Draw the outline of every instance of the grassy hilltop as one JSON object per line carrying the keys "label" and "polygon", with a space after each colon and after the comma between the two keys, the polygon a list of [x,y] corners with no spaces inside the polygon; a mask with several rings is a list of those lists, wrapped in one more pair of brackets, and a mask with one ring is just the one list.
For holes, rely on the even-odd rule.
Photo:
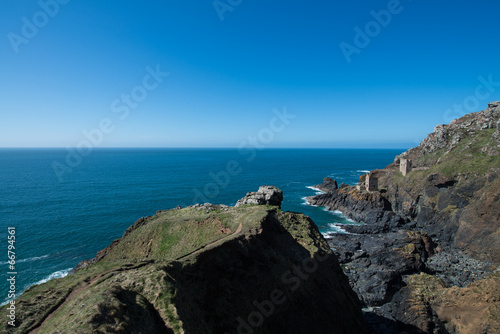
{"label": "grassy hilltop", "polygon": [[[2,331],[12,333],[246,333],[250,330],[254,333],[286,332],[291,333],[361,333],[364,329],[360,304],[329,247],[310,218],[301,214],[282,212],[278,206],[249,204],[236,207],[208,205],[161,211],[154,216],[140,219],[107,248],[98,253],[94,259],[82,262],[76,271],[65,278],[53,280],[29,289],[16,302],[18,318],[16,328],[4,327]],[[6,307],[2,307],[2,313],[6,315]]]}

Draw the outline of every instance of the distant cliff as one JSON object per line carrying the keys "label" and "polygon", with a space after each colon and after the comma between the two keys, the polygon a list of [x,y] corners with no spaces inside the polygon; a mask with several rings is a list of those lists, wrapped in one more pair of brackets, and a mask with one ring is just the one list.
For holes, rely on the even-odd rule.
{"label": "distant cliff", "polygon": [[107,248],[98,253],[94,259],[83,261],[70,276],[32,287],[17,300],[17,328],[3,327],[11,333],[277,333],[364,333],[365,327],[359,300],[349,285],[336,257],[310,218],[301,214],[280,211],[282,192],[274,187],[266,186],[240,200],[237,207],[205,204],[159,212],[154,216],[140,219]]}
{"label": "distant cliff", "polygon": [[[419,146],[404,153],[399,157],[412,159],[415,170],[409,174],[407,178],[401,178],[401,174],[390,174],[386,182],[388,198],[396,212],[409,219],[417,222],[417,227],[423,227],[432,235],[451,243],[456,247],[467,251],[474,257],[491,260],[498,265],[500,261],[500,205],[500,175],[500,102],[492,102],[488,108],[480,112],[469,114],[446,125],[437,126],[434,132],[427,137]],[[394,166],[398,163],[397,157]]]}
{"label": "distant cliff", "polygon": [[[500,177],[500,102],[492,102],[487,109],[480,112],[469,114],[446,125],[440,125],[418,146],[396,157],[395,162],[384,169],[372,171],[372,176],[378,179],[378,191],[359,191],[354,187],[346,187],[332,191],[326,188],[327,194],[316,196],[309,199],[312,204],[326,206],[332,209],[343,211],[348,217],[371,224],[378,224],[381,229],[389,229],[400,226],[407,226],[425,229],[428,234],[441,242],[466,251],[477,258],[490,260],[500,265],[500,206]],[[410,159],[413,167],[407,176],[403,176],[399,168],[401,159]]]}
{"label": "distant cliff", "polygon": [[[353,287],[365,305],[373,307],[374,313],[367,314],[367,319],[385,328],[387,333],[395,333],[399,330],[420,333],[493,333],[500,329],[500,284],[497,277],[486,281],[489,289],[487,303],[475,289],[474,293],[446,290],[448,286],[463,287],[488,276],[500,263],[500,137],[500,102],[491,102],[485,110],[463,116],[447,125],[439,125],[419,145],[396,157],[394,162],[385,168],[372,171],[361,177],[358,186],[337,186],[337,182],[327,179],[317,187],[326,193],[308,198],[308,203],[342,211],[348,217],[365,224],[361,226],[346,226],[347,231],[357,234],[330,235],[329,243],[336,251]],[[484,312],[477,315],[466,303],[482,305]],[[459,301],[445,291],[468,295]],[[474,325],[466,325],[468,315],[476,317]],[[458,319],[450,316],[456,310]],[[442,298],[433,298],[441,293]]]}

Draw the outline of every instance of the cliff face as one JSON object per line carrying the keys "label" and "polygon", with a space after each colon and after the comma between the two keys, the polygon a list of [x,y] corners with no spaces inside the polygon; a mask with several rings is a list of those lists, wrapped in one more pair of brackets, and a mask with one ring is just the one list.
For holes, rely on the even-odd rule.
{"label": "cliff face", "polygon": [[500,180],[498,176],[500,168],[500,102],[493,102],[483,111],[467,115],[446,125],[439,125],[419,146],[404,153],[395,159],[395,166],[401,158],[410,158],[414,165],[414,171],[410,172],[407,177],[401,178],[401,173],[388,173],[385,183],[387,190],[387,196],[395,212],[408,219],[417,222],[417,227],[425,228],[431,235],[470,253],[473,257],[490,260],[498,265],[500,261],[500,209],[498,205],[500,201]]}
{"label": "cliff face", "polygon": [[[500,201],[500,130],[500,102],[493,102],[486,110],[467,115],[446,125],[440,125],[418,146],[396,157],[395,162],[384,169],[370,173],[377,178],[379,191],[367,192],[358,190],[354,187],[345,187],[338,189],[324,189],[328,193],[308,199],[311,204],[325,206],[344,212],[348,217],[387,230],[402,226],[422,228],[441,243],[461,249],[469,253],[474,257],[500,263],[500,235],[498,231],[500,227],[500,209],[497,205]],[[414,168],[404,177],[398,168],[402,158],[411,160]]]}
{"label": "cliff face", "polygon": [[[365,329],[359,300],[350,287],[336,257],[310,218],[301,214],[284,212],[274,205],[281,192],[275,188],[266,187],[261,205],[241,204],[237,207],[210,205],[196,205],[191,207],[158,212],[155,216],[140,219],[117,240],[91,260],[82,262],[70,276],[30,288],[16,302],[18,312],[17,327],[8,329],[12,333],[259,333],[363,333]],[[256,199],[260,193],[250,193],[248,198]]]}
{"label": "cliff face", "polygon": [[[396,157],[394,163],[360,178],[360,187],[340,186],[328,180],[317,186],[326,193],[308,198],[309,203],[341,211],[348,217],[366,224],[359,226],[346,226],[346,230],[356,234],[330,235],[329,242],[339,257],[352,286],[364,304],[374,309],[366,314],[373,332],[397,333],[401,331],[433,333],[492,333],[500,330],[499,317],[500,303],[497,297],[483,299],[480,292],[469,293],[465,286],[487,282],[491,296],[500,296],[500,281],[486,278],[500,263],[500,177],[500,102],[493,102],[483,111],[466,115],[446,125],[440,125],[418,146]],[[469,310],[466,305],[482,305],[487,316],[469,326]],[[365,186],[375,179],[378,189],[368,192]],[[412,167],[403,176],[401,165],[411,163]],[[450,310],[457,310],[457,318],[450,319]],[[439,294],[448,298],[433,298]]]}

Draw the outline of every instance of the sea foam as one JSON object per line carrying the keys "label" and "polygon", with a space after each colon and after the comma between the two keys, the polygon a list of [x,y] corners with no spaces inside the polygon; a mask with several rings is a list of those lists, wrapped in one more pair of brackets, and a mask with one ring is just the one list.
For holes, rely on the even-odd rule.
{"label": "sea foam", "polygon": [[[16,260],[16,263],[23,263],[36,261],[44,259],[49,257],[49,255],[44,255],[42,256],[34,257],[18,260]],[[6,261],[2,262],[0,262],[0,265],[5,265],[9,263]]]}
{"label": "sea foam", "polygon": [[58,271],[57,271],[36,282],[28,285],[24,288],[27,289],[32,286],[37,285],[39,285],[47,282],[53,279],[56,279],[66,277],[73,268],[70,268]]}
{"label": "sea foam", "polygon": [[358,170],[355,172],[362,173],[368,173],[371,171],[367,170]]}
{"label": "sea foam", "polygon": [[[24,288],[20,293],[16,293],[16,297],[19,297],[22,293],[28,289],[33,286],[42,284],[54,279],[66,277],[73,268],[67,268],[69,269],[60,270],[55,272],[36,282],[32,284],[27,284]],[[6,298],[3,301],[0,305],[0,307],[5,305],[9,303],[11,299]]]}
{"label": "sea foam", "polygon": [[311,186],[307,186],[306,188],[310,189],[315,191],[317,195],[324,194],[325,192],[315,187]]}

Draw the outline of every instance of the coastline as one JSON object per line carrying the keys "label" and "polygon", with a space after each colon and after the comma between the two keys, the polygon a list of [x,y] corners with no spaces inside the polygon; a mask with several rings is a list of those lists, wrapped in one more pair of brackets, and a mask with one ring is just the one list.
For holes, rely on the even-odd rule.
{"label": "coastline", "polygon": [[[204,187],[215,182],[211,175],[215,175],[226,166],[227,162],[241,157],[236,149],[98,149],[63,183],[59,183],[51,167],[52,161],[64,159],[66,151],[62,149],[5,149],[0,156],[0,177],[6,181],[0,192],[0,197],[5,198],[4,222],[17,227],[23,234],[20,246],[24,256],[38,260],[20,259],[17,288],[29,287],[59,271],[72,267],[85,258],[89,258],[121,235],[123,230],[138,217],[153,215],[158,209],[191,205],[194,197],[194,187],[204,192]],[[241,175],[234,176],[226,186],[211,194],[210,202],[229,205],[264,180],[278,184],[287,195],[283,204],[286,210],[305,213],[321,226],[328,230],[327,222],[336,221],[336,217],[319,209],[314,211],[305,204],[302,197],[315,194],[314,190],[305,188],[313,184],[316,179],[333,170],[347,182],[354,182],[359,176],[358,170],[364,169],[365,164],[375,166],[389,162],[394,154],[401,153],[402,149],[374,150],[326,149],[274,149],[259,151],[255,161],[247,163],[243,156],[242,166],[246,168]],[[345,162],[346,155],[359,162],[364,155],[370,156],[363,164]],[[5,289],[8,282],[0,282],[0,288]]]}
{"label": "coastline", "polygon": [[[500,131],[500,103],[495,102],[483,111],[467,115],[446,125],[440,125],[418,146],[395,157],[394,162],[382,169],[375,169],[361,176],[357,186],[338,185],[334,179],[324,178],[322,183],[314,187],[324,192],[307,199],[309,204],[342,211],[347,217],[366,223],[360,226],[347,225],[345,229],[358,235],[332,234],[328,241],[342,265],[365,309],[365,318],[373,332],[395,333],[399,330],[430,332],[454,332],[458,328],[466,328],[465,320],[472,312],[466,305],[475,304],[491,311],[475,316],[480,317],[466,333],[495,332],[500,329],[493,310],[500,307],[500,299],[484,297],[500,293],[498,237],[498,192],[500,185],[498,164]],[[488,292],[484,295],[473,289],[483,285],[488,286]]]}

